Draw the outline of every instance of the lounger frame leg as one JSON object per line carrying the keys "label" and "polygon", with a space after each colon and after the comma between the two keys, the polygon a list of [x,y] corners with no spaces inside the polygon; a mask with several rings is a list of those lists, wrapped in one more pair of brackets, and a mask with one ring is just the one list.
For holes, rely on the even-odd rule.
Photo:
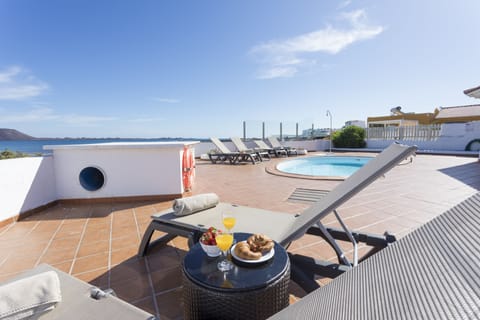
{"label": "lounger frame leg", "polygon": [[142,257],[145,256],[149,247],[155,245],[164,245],[176,237],[176,235],[172,234],[168,234],[168,233],[160,238],[152,242],[150,242],[152,236],[154,231],[159,230],[156,228],[156,224],[153,220],[147,228],[142,239],[138,252],[138,256]]}
{"label": "lounger frame leg", "polygon": [[[152,220],[145,232],[138,250],[138,256],[142,257],[146,255],[149,248],[154,246],[161,245],[166,245],[170,241],[176,237],[181,236],[187,238],[189,247],[198,242],[203,232],[203,231],[182,230],[177,227],[173,226],[169,226],[158,222],[154,220]],[[160,231],[166,234],[156,240],[151,242],[151,238],[154,231]]]}
{"label": "lounger frame leg", "polygon": [[[378,247],[381,249],[386,247],[390,244],[396,242],[396,236],[386,233],[382,235],[367,233],[360,233],[355,231],[351,231],[351,234],[357,242],[361,242],[374,247]],[[336,228],[325,228],[327,231],[334,239],[344,241],[350,241],[344,230]],[[316,225],[309,228],[306,233],[308,234],[320,236],[326,240],[323,233],[319,229]]]}
{"label": "lounger frame leg", "polygon": [[345,256],[343,252],[336,242],[336,240],[347,241],[357,243],[361,242],[373,247],[372,249],[357,262],[361,262],[390,244],[396,241],[396,237],[387,233],[383,235],[356,232],[346,229],[326,228],[320,222],[309,228],[306,233],[312,235],[320,236],[328,242],[335,250],[338,258],[338,263],[334,263],[315,259],[297,254],[290,254],[290,258],[292,263],[292,279],[308,293],[314,290],[319,286],[315,280],[316,275],[320,275],[325,277],[334,278],[350,269],[352,265]]}

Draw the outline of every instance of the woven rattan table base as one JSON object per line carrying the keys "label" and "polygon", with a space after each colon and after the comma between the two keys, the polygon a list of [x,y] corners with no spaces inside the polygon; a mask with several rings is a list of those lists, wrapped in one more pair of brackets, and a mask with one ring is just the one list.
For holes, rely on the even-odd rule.
{"label": "woven rattan table base", "polygon": [[183,280],[183,293],[185,309],[185,319],[265,319],[286,307],[289,305],[289,290],[290,268],[275,282],[266,287],[255,290],[238,292],[218,291],[199,286],[194,283],[184,275]]}

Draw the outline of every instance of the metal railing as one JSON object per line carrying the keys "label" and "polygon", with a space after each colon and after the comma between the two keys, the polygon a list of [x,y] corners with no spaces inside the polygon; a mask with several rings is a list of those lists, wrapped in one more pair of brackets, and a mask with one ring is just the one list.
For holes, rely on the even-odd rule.
{"label": "metal railing", "polygon": [[368,140],[373,140],[377,139],[386,140],[398,140],[421,141],[431,141],[435,140],[439,137],[441,128],[441,124],[436,124],[432,125],[421,125],[415,126],[393,127],[374,127],[366,129],[366,136]]}
{"label": "metal railing", "polygon": [[243,121],[243,133],[242,137],[245,139],[264,139],[269,136],[276,136],[283,140],[296,139],[294,140],[316,139],[321,138],[329,134],[324,134],[324,131],[329,132],[329,130],[324,128],[315,127],[314,124],[305,122],[297,122],[287,121],[283,122],[263,121]]}

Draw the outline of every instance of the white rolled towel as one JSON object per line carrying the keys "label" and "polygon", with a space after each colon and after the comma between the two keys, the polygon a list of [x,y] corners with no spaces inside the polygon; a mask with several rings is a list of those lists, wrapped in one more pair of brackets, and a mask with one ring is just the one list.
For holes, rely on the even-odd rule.
{"label": "white rolled towel", "polygon": [[176,199],[173,204],[174,215],[178,216],[182,216],[189,215],[193,213],[211,208],[216,206],[219,202],[219,197],[214,193],[206,193],[184,198]]}
{"label": "white rolled towel", "polygon": [[20,279],[0,286],[0,319],[16,320],[33,317],[37,318],[41,314],[54,308],[57,303],[61,301],[60,283],[57,273],[53,271],[48,271],[25,278]]}

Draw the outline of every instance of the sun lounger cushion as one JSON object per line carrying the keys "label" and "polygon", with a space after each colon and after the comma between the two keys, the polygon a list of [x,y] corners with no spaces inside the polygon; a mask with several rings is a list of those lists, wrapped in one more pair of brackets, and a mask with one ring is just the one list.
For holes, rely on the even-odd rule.
{"label": "sun lounger cushion", "polygon": [[8,283],[0,287],[0,319],[9,320],[14,320],[28,318],[35,316],[36,317],[45,312],[52,310],[57,303],[61,301],[61,294],[59,278],[54,271],[48,271]]}
{"label": "sun lounger cushion", "polygon": [[205,194],[201,194],[194,196],[184,198],[176,199],[173,204],[173,210],[175,216],[183,216],[188,215],[204,210],[215,207],[219,202],[218,196],[214,193],[207,193]]}
{"label": "sun lounger cushion", "polygon": [[[30,269],[0,285],[0,286],[32,276],[49,271],[55,272],[59,279],[62,301],[56,305],[54,309],[41,315],[40,320],[55,320],[59,319],[78,320],[104,319],[127,320],[154,320],[156,318],[150,314],[110,294],[103,298],[98,300],[91,297],[93,286],[57,269],[46,264],[42,264],[32,269]],[[0,301],[4,301],[1,297]]]}

